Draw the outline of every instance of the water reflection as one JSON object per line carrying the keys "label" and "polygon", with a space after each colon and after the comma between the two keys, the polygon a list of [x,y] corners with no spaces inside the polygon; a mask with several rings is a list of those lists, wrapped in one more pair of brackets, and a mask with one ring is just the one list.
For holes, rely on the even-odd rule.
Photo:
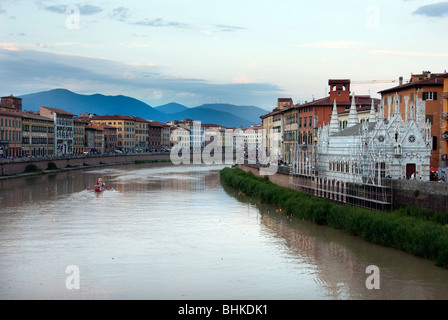
{"label": "water reflection", "polygon": [[[315,267],[316,286],[323,287],[329,299],[429,299],[433,300],[448,299],[448,270],[434,266],[432,261],[425,260],[391,248],[371,244],[361,239],[331,228],[318,225],[289,216],[274,206],[263,205],[259,201],[245,197],[228,187],[224,187],[227,193],[244,203],[249,203],[257,207],[261,214],[261,222],[271,237],[283,239],[282,244],[286,248],[285,259],[289,259],[292,264],[302,267],[304,262]],[[367,278],[366,269],[369,265],[377,265],[380,269],[380,290],[367,290],[365,283]]]}
{"label": "water reflection", "polygon": [[[48,176],[0,181],[1,195],[0,234],[0,299],[279,299],[448,299],[448,271],[433,266],[432,262],[416,258],[398,251],[373,245],[336,230],[288,217],[276,207],[262,204],[220,184],[218,171],[223,167],[152,165],[121,166],[56,173]],[[74,292],[65,289],[66,267],[73,264],[79,266],[82,274],[81,290]],[[381,290],[371,292],[365,288],[366,267],[370,265],[378,265],[381,271]],[[85,190],[100,177],[116,191],[97,194]]]}

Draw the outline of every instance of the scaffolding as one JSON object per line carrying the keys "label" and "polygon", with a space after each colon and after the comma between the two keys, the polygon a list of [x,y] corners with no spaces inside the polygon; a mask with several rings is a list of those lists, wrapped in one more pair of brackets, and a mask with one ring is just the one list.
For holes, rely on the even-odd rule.
{"label": "scaffolding", "polygon": [[345,181],[319,175],[319,163],[318,159],[319,155],[316,151],[316,145],[306,145],[298,146],[294,152],[294,160],[292,164],[289,168],[290,180],[290,185],[292,189],[322,198],[326,198],[334,202],[379,211],[389,211],[393,209],[392,184],[392,180],[385,177],[385,165],[382,161],[381,150],[371,148],[372,141],[363,139],[362,144],[363,146],[356,155],[352,155],[356,162],[360,164],[360,169],[349,174],[358,176],[351,181]]}

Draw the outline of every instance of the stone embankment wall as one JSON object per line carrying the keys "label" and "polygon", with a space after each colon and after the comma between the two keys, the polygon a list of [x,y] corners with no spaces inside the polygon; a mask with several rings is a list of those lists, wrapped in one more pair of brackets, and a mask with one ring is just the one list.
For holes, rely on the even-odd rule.
{"label": "stone embankment wall", "polygon": [[61,159],[33,161],[15,162],[10,162],[0,163],[0,176],[10,176],[20,174],[24,172],[26,167],[32,164],[43,170],[46,170],[50,162],[54,163],[57,167],[59,169],[74,167],[87,167],[96,165],[109,164],[109,165],[118,164],[134,163],[136,161],[170,161],[170,154],[137,154],[135,155],[122,155],[112,156],[90,157],[86,157]]}
{"label": "stone embankment wall", "polygon": [[448,213],[448,183],[436,182],[423,182],[411,180],[393,180],[393,198],[394,208],[397,208],[407,206],[415,206],[437,212],[441,212]]}
{"label": "stone embankment wall", "polygon": [[[394,209],[409,206],[414,206],[436,212],[448,213],[448,183],[436,182],[426,182],[406,180],[393,180],[393,193],[392,200]],[[267,176],[271,182],[285,188],[290,188],[290,176],[282,173],[277,173],[274,175]],[[247,172],[252,172],[254,175],[259,176],[259,170],[260,169],[239,164],[239,168]]]}

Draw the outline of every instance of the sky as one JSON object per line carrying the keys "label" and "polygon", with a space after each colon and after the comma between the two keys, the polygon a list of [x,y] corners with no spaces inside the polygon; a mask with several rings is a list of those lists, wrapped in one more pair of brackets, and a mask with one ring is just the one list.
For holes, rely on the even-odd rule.
{"label": "sky", "polygon": [[171,102],[177,102],[192,107],[208,103],[229,103],[239,105],[255,105],[270,111],[275,107],[278,98],[292,98],[296,104],[328,96],[328,79],[351,79],[353,94],[368,94],[378,98],[378,91],[398,85],[398,78],[403,77],[406,82],[412,74],[428,71],[435,73],[445,72],[448,66],[448,3],[435,0],[306,1],[290,0],[235,0],[89,1],[70,2],[63,0],[0,0],[0,95],[21,95],[59,88],[63,88],[82,94],[126,95],[141,100],[154,107]]}

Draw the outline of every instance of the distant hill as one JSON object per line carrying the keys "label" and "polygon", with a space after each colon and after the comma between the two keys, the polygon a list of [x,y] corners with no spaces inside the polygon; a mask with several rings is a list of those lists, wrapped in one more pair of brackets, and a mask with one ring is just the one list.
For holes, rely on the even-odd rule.
{"label": "distant hill", "polygon": [[252,124],[261,123],[260,115],[261,116],[266,114],[270,112],[255,106],[240,106],[229,104],[205,104],[196,108],[208,109],[222,112],[226,112],[245,119],[249,120]]}
{"label": "distant hill", "polygon": [[227,112],[218,111],[210,109],[202,108],[191,108],[182,112],[170,115],[172,118],[172,120],[177,120],[190,119],[203,122],[201,123],[211,123],[221,125],[227,127],[233,127],[237,128],[241,126],[243,127],[247,127],[255,123],[247,119],[241,118]]}
{"label": "distant hill", "polygon": [[166,114],[171,114],[178,113],[184,111],[188,109],[189,108],[185,106],[174,102],[167,104],[161,106],[155,107],[155,109]]}
{"label": "distant hill", "polygon": [[24,110],[38,111],[40,106],[44,106],[62,109],[77,115],[83,113],[87,113],[101,115],[112,115],[117,114],[129,116],[137,116],[149,120],[153,120],[165,123],[174,120],[182,120],[187,118],[204,123],[213,123],[228,127],[245,127],[261,122],[259,116],[268,112],[257,107],[245,106],[239,106],[227,104],[208,104],[193,108],[188,108],[180,104],[174,102],[154,108],[147,104],[134,98],[121,95],[115,96],[106,96],[101,94],[85,95],[75,93],[65,89],[55,89],[48,91],[34,93],[21,96]]}
{"label": "distant hill", "polygon": [[129,116],[138,116],[147,119],[155,119],[164,122],[168,119],[165,114],[153,108],[147,104],[139,100],[121,95],[117,96],[107,96],[99,94],[89,95],[82,95],[63,89],[54,89],[54,90],[25,95],[21,96],[24,109],[36,111],[42,106],[58,108],[68,111],[77,115],[88,112],[100,115],[110,115],[117,114]]}

